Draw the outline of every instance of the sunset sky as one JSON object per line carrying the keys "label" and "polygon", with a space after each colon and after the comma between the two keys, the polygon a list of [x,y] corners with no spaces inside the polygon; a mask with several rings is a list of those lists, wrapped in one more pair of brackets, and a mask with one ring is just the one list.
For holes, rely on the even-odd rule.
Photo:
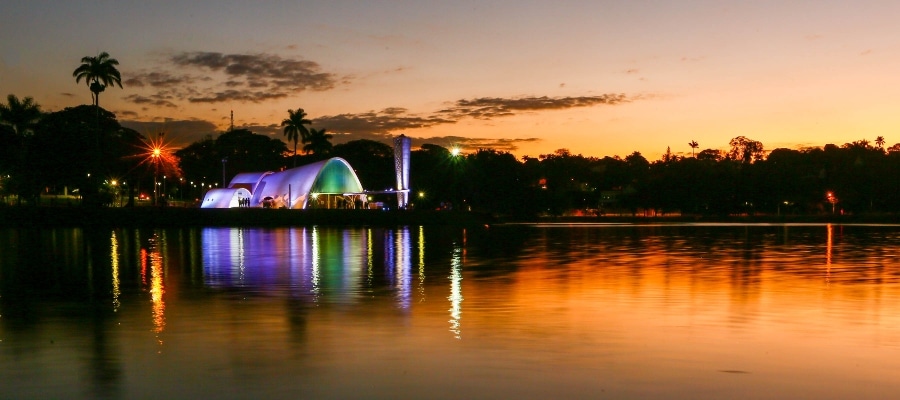
{"label": "sunset sky", "polygon": [[92,102],[87,85],[75,82],[72,73],[82,58],[105,51],[120,62],[124,89],[108,88],[100,97],[100,105],[116,114],[121,123],[149,136],[163,129],[181,145],[227,128],[232,109],[235,126],[282,138],[280,124],[289,109],[304,108],[316,127],[329,129],[336,144],[359,138],[382,140],[403,133],[415,142],[470,148],[487,147],[533,157],[563,148],[587,156],[625,156],[637,150],[653,161],[670,147],[673,153],[691,154],[688,142],[696,139],[701,148],[726,149],[731,138],[742,135],[763,142],[767,150],[843,143],[883,136],[889,146],[900,140],[900,2],[892,1],[485,1],[265,1],[260,3],[235,1],[31,1],[4,2],[0,9],[0,95],[31,96],[48,112]]}

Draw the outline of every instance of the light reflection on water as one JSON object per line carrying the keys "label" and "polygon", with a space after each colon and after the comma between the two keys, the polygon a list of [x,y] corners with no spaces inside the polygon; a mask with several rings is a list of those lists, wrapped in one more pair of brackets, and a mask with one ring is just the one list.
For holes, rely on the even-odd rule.
{"label": "light reflection on water", "polygon": [[681,225],[556,225],[461,229],[409,226],[399,229],[302,227],[278,229],[210,228],[187,230],[0,230],[0,398],[208,398],[797,398],[885,398],[900,390],[900,281],[900,226],[687,224]]}

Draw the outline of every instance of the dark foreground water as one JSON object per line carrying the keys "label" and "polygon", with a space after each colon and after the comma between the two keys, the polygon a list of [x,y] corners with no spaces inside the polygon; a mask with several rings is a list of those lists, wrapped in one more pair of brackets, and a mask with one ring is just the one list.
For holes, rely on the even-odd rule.
{"label": "dark foreground water", "polygon": [[806,225],[686,225],[650,226],[618,225],[520,225],[473,229],[418,227],[391,229],[294,228],[276,229],[221,228],[166,230],[0,229],[0,399],[87,398],[156,399],[520,399],[738,398],[891,399],[900,391],[900,226]]}

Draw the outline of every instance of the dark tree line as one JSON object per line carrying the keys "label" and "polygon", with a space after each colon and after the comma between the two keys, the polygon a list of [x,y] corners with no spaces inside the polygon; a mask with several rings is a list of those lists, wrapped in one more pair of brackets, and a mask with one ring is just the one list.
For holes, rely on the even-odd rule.
{"label": "dark tree line", "polygon": [[113,114],[93,106],[84,105],[39,115],[28,123],[26,128],[13,128],[9,123],[0,125],[0,196],[17,195],[18,201],[28,204],[36,203],[41,194],[81,193],[90,192],[100,203],[109,203],[111,180],[132,179],[136,185],[143,178],[137,168],[139,155],[144,144],[142,135],[133,130],[121,127]]}
{"label": "dark tree line", "polygon": [[767,153],[761,143],[744,137],[731,139],[729,152],[709,149],[696,153],[696,157],[679,157],[668,152],[659,160],[650,162],[637,151],[626,157],[586,157],[561,150],[535,158],[527,157],[520,161],[508,153],[485,148],[463,156],[452,156],[446,149],[427,144],[413,154],[413,189],[427,194],[417,202],[426,207],[440,206],[434,202],[443,200],[474,210],[517,216],[576,214],[581,215],[619,214],[632,215],[688,214],[693,215],[807,215],[829,213],[900,213],[900,144],[884,149],[882,137],[873,146],[862,140],[838,146],[830,144],[821,148],[791,149],[779,148]]}
{"label": "dark tree line", "polygon": [[[462,209],[514,216],[582,214],[662,215],[675,213],[695,215],[865,213],[900,213],[900,144],[886,148],[880,136],[871,144],[865,140],[818,148],[765,150],[760,142],[740,136],[729,141],[729,150],[708,149],[696,152],[697,142],[691,141],[692,156],[682,157],[667,151],[659,160],[649,161],[637,151],[627,156],[586,157],[561,149],[553,153],[519,159],[507,152],[486,148],[458,156],[440,145],[425,144],[411,153],[411,204],[418,209]],[[113,114],[90,104],[44,114],[31,98],[19,99],[11,94],[0,108],[0,196],[16,195],[19,203],[34,204],[42,194],[93,193],[101,204],[111,204],[109,198],[115,190],[141,194],[159,186],[160,171],[148,159],[148,140],[140,133],[120,126]],[[183,175],[172,176],[166,194],[194,201],[211,187],[220,187],[240,172],[275,171],[338,156],[350,162],[366,189],[378,191],[395,188],[392,146],[367,139],[332,145],[322,129],[319,141],[328,142],[308,148],[305,155],[295,155],[280,138],[238,129],[208,136],[173,153]],[[123,186],[113,189],[115,180]]]}

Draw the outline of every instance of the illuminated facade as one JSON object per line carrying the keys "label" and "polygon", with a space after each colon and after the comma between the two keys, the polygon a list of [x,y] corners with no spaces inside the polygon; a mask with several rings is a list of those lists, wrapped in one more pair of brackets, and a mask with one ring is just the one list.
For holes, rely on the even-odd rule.
{"label": "illuminated facade", "polygon": [[341,158],[332,158],[307,165],[278,172],[240,173],[233,178],[227,188],[213,189],[207,192],[200,208],[230,208],[239,207],[303,209],[308,208],[356,208],[365,203],[365,194],[357,176],[347,161]]}
{"label": "illuminated facade", "polygon": [[406,207],[408,203],[409,195],[410,152],[411,146],[411,139],[404,135],[394,138],[394,161],[398,207],[402,209]]}

